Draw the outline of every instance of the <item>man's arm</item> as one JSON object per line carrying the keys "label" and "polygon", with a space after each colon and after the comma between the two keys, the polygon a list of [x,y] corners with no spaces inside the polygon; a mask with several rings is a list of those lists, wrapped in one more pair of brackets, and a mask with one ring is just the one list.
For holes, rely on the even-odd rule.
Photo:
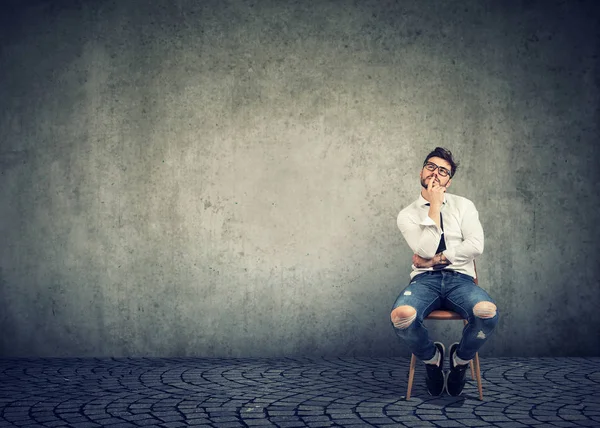
{"label": "man's arm", "polygon": [[437,253],[433,258],[429,259],[423,258],[416,254],[413,255],[412,263],[418,268],[441,267],[447,266],[452,263],[447,259],[443,253]]}
{"label": "man's arm", "polygon": [[409,213],[403,211],[399,214],[397,222],[401,232],[409,246],[414,253],[426,259],[430,259],[434,256],[441,237],[441,230],[429,216],[422,219],[413,218]]}
{"label": "man's arm", "polygon": [[440,213],[446,191],[446,187],[438,185],[433,178],[431,179],[426,190],[424,196],[430,203],[427,217],[421,218],[413,218],[417,214],[413,211],[402,211],[399,215],[397,221],[398,226],[411,249],[415,253],[424,258],[431,259],[435,254],[442,234]]}
{"label": "man's arm", "polygon": [[483,229],[479,220],[478,213],[473,203],[469,201],[461,221],[461,229],[463,237],[462,243],[457,246],[447,249],[443,253],[444,257],[449,260],[451,264],[464,264],[469,262],[474,259],[482,253],[484,249],[484,234]]}
{"label": "man's arm", "polygon": [[430,207],[428,213],[428,217],[431,218],[438,227],[441,228],[441,209],[444,198],[444,194],[447,188],[437,185],[432,176],[425,192],[425,197],[430,203]]}

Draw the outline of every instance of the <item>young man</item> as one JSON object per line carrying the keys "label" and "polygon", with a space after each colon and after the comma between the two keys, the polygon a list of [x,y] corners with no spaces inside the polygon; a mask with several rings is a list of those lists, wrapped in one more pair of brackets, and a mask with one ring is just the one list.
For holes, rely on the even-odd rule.
{"label": "young man", "polygon": [[[418,199],[399,213],[397,220],[398,226],[408,244],[413,251],[411,281],[396,299],[391,315],[391,320],[397,335],[405,341],[414,355],[425,363],[427,375],[426,382],[429,393],[435,396],[442,395],[444,388],[452,396],[458,396],[463,390],[468,363],[489,337],[498,322],[497,308],[490,296],[474,282],[475,274],[474,259],[484,251],[484,235],[474,203],[465,198],[447,193],[449,187],[458,167],[450,151],[437,146],[426,158],[420,173],[421,193]],[[449,372],[445,376],[444,369],[445,346],[441,343],[431,341],[423,322],[430,312],[437,309],[453,310],[469,321],[460,340],[449,347]]]}

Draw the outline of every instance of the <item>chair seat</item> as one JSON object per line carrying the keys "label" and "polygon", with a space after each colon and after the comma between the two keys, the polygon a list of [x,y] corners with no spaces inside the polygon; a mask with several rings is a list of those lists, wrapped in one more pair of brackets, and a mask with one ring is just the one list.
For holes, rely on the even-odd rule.
{"label": "chair seat", "polygon": [[462,320],[463,318],[457,313],[452,311],[444,310],[434,310],[425,318],[427,319],[438,320]]}

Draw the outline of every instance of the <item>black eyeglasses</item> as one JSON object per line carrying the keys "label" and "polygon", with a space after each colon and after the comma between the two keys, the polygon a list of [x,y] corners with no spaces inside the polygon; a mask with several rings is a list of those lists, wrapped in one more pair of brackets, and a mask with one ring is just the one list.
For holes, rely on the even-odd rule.
{"label": "black eyeglasses", "polygon": [[439,171],[439,175],[443,177],[450,176],[451,172],[447,169],[443,167],[437,165],[431,162],[425,162],[423,166],[429,171],[433,172],[437,169]]}

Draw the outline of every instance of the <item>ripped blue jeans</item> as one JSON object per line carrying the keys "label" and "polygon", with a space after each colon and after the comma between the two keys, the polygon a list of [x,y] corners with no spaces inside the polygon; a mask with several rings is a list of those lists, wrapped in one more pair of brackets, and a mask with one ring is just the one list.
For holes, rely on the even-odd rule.
{"label": "ripped blue jeans", "polygon": [[484,318],[474,314],[474,306],[480,302],[489,302],[494,303],[488,293],[476,284],[471,276],[449,270],[427,272],[415,276],[395,301],[392,311],[398,307],[407,305],[416,309],[416,318],[407,326],[403,328],[394,327],[396,334],[405,341],[413,354],[423,361],[428,361],[435,356],[436,349],[429,337],[427,329],[422,322],[433,310],[444,309],[456,312],[468,320],[468,324],[464,327],[457,351],[457,356],[464,360],[471,360],[491,335],[498,321],[498,314],[496,309],[493,317]]}

